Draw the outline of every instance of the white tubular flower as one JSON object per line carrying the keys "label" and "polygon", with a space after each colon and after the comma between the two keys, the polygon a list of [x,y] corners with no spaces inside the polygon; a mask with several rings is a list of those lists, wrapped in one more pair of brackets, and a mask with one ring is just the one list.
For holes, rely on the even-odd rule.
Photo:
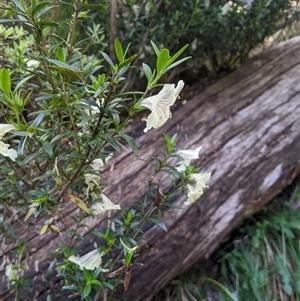
{"label": "white tubular flower", "polygon": [[188,184],[187,183],[188,192],[187,196],[187,200],[184,204],[188,205],[196,202],[200,197],[203,193],[203,189],[200,189],[200,187],[193,187],[192,185]]}
{"label": "white tubular flower", "polygon": [[188,205],[193,203],[197,201],[203,193],[204,189],[209,187],[204,183],[211,178],[211,172],[208,173],[197,173],[199,174],[194,173],[190,174],[189,177],[190,179],[195,181],[197,185],[193,186],[187,183],[188,194],[187,192],[187,200],[184,204]]}
{"label": "white tubular flower", "polygon": [[196,183],[196,188],[203,189],[209,187],[204,183],[207,181],[211,178],[211,172],[207,173],[193,173],[189,175],[189,178],[195,181]]}
{"label": "white tubular flower", "polygon": [[97,202],[92,205],[90,209],[94,215],[104,214],[106,211],[111,210],[119,210],[121,209],[120,205],[115,205],[105,194],[101,193],[102,202]]}
{"label": "white tubular flower", "polygon": [[198,154],[202,147],[200,146],[193,150],[192,149],[182,150],[177,151],[177,154],[184,160],[181,160],[176,168],[176,170],[180,172],[184,172],[189,165],[191,160],[198,159]]}
{"label": "white tubular flower", "polygon": [[[5,142],[0,141],[0,154],[2,154],[4,156],[9,157],[12,161],[16,161],[15,160],[18,155],[17,156],[17,151],[13,149],[9,149],[10,145],[8,144],[3,143]],[[8,132],[13,130],[16,128],[11,124],[0,124],[0,139]]]}
{"label": "white tubular flower", "polygon": [[[104,255],[103,253],[99,253],[98,249],[96,249],[80,257],[75,256],[73,255],[68,258],[69,261],[79,266],[81,270],[85,269],[89,270],[93,270],[97,268],[99,268],[102,263],[102,256]],[[107,270],[103,270],[101,271],[105,271]]]}
{"label": "white tubular flower", "polygon": [[174,84],[165,84],[162,90],[158,94],[144,99],[140,104],[140,105],[148,108],[151,112],[151,113],[146,120],[146,127],[143,132],[147,132],[150,128],[157,128],[162,126],[171,116],[170,108],[175,102],[184,86],[184,83],[181,79],[178,83],[176,89]]}
{"label": "white tubular flower", "polygon": [[15,129],[15,126],[11,124],[0,124],[0,138],[2,138],[6,133]]}
{"label": "white tubular flower", "polygon": [[87,190],[87,196],[89,196],[89,192],[94,190],[95,188],[99,186],[99,182],[101,179],[101,177],[97,175],[89,173],[85,173],[87,174],[84,174],[85,182],[88,187]]}
{"label": "white tubular flower", "polygon": [[104,166],[104,165],[108,163],[108,162],[113,156],[113,155],[111,152],[105,159],[105,164],[101,158],[96,159],[91,163],[91,167],[95,170],[100,170],[100,168]]}
{"label": "white tubular flower", "polygon": [[8,144],[6,144],[1,141],[0,142],[0,154],[2,154],[4,156],[9,157],[12,161],[16,161],[14,160],[16,159],[18,155],[17,156],[17,151],[13,149],[9,149],[10,145]]}

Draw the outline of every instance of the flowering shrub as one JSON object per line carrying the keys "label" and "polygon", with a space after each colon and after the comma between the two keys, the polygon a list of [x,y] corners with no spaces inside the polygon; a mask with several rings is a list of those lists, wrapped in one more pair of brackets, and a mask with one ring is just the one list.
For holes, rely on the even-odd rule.
{"label": "flowering shrub", "polygon": [[[104,52],[89,58],[84,52],[87,41],[76,40],[78,24],[87,17],[89,8],[83,0],[78,0],[71,2],[31,1],[13,0],[10,6],[5,7],[1,30],[1,52],[4,58],[4,64],[0,71],[0,101],[2,105],[0,131],[0,160],[1,166],[0,199],[1,207],[5,209],[1,217],[2,240],[17,247],[18,252],[15,258],[11,257],[6,266],[6,274],[11,288],[17,291],[25,285],[22,274],[28,267],[22,264],[22,258],[28,251],[25,243],[20,243],[16,232],[12,236],[8,221],[10,212],[25,213],[24,222],[36,225],[38,218],[44,222],[39,235],[52,231],[64,236],[66,241],[56,250],[56,271],[66,279],[64,288],[80,295],[82,299],[91,300],[91,295],[96,291],[103,294],[110,289],[111,298],[121,279],[114,279],[116,275],[125,274],[124,289],[128,289],[133,260],[138,251],[137,239],[146,221],[152,222],[167,230],[160,218],[160,207],[169,202],[170,196],[183,191],[187,197],[186,205],[197,201],[202,194],[211,173],[200,173],[198,168],[191,165],[191,160],[198,158],[200,147],[193,150],[179,150],[175,147],[178,140],[176,135],[171,137],[165,134],[166,148],[163,154],[162,164],[155,165],[153,180],[149,185],[149,191],[156,187],[159,196],[154,201],[150,193],[144,202],[152,209],[139,211],[122,207],[122,203],[113,203],[105,191],[104,173],[102,167],[122,152],[122,144],[126,142],[137,157],[138,150],[134,139],[123,131],[135,113],[149,109],[152,113],[147,117],[145,133],[152,128],[160,128],[171,116],[170,107],[174,104],[184,86],[184,82],[180,80],[177,85],[165,83],[159,94],[151,96],[152,90],[160,86],[161,77],[189,57],[178,59],[187,47],[183,47],[172,56],[166,48],[160,49],[152,42],[156,58],[155,69],[143,62],[143,70],[147,80],[147,87],[144,92],[120,92],[122,83],[127,81],[127,75],[137,55],[128,56],[129,46],[124,49],[117,38],[114,43],[116,63]],[[103,232],[95,231],[96,235],[103,240],[103,244],[87,253],[78,255],[76,244],[81,238],[78,231],[86,219],[112,212],[120,210],[122,218],[110,217],[114,225]],[[56,221],[64,218],[65,207],[70,201],[79,209],[72,218],[76,221],[75,229],[62,229]],[[167,197],[162,194],[155,176],[163,172],[169,173],[173,184],[172,190]],[[69,19],[61,23],[52,20],[57,11],[64,9],[72,12]],[[57,29],[61,26],[65,27],[66,36],[57,35]],[[167,162],[174,162],[174,158],[180,160],[177,167]],[[18,24],[13,30],[4,24]],[[103,65],[109,66],[109,73],[103,72]],[[92,44],[95,40],[94,36],[86,39]],[[15,238],[8,240],[8,235]]]}

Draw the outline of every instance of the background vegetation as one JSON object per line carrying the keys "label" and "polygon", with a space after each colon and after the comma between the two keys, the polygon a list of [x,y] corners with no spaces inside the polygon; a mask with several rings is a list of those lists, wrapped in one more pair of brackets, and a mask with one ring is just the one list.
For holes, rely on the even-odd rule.
{"label": "background vegetation", "polygon": [[[234,0],[230,1],[222,0],[200,0],[176,1],[149,0],[137,1],[133,0],[125,1],[111,1],[117,3],[117,14],[110,18],[110,1],[101,1],[101,6],[96,10],[92,10],[92,19],[83,24],[83,29],[87,26],[92,28],[94,23],[101,24],[106,43],[113,32],[123,42],[132,44],[132,51],[139,54],[138,60],[142,60],[151,54],[152,50],[148,45],[149,40],[154,41],[158,46],[170,49],[171,53],[185,45],[190,44],[187,54],[193,56],[191,61],[173,72],[169,77],[173,77],[184,70],[185,80],[192,82],[199,79],[199,75],[203,76],[212,75],[216,76],[222,70],[232,70],[244,62],[252,49],[279,30],[291,25],[299,16],[299,1],[279,0]],[[91,47],[94,54],[97,48]],[[133,77],[133,82],[137,81]]]}
{"label": "background vegetation", "polygon": [[163,300],[171,301],[300,301],[300,177],[280,195],[268,205],[263,208],[261,212],[252,217],[241,227],[232,234],[212,256],[208,262],[200,262],[194,267],[170,283],[153,301],[159,301]]}

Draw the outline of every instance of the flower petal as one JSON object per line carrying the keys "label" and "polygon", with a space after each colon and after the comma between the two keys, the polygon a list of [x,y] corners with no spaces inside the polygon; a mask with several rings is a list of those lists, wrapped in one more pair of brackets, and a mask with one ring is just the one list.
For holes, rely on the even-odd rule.
{"label": "flower petal", "polygon": [[182,159],[178,164],[178,165],[176,168],[177,171],[182,172],[190,165],[190,161],[199,158],[198,154],[202,147],[200,146],[195,149],[179,150],[178,149],[177,153]]}
{"label": "flower petal", "polygon": [[141,101],[140,105],[146,107],[150,110],[153,111],[155,108],[158,102],[158,95],[156,95],[148,97]]}
{"label": "flower petal", "polygon": [[80,257],[75,256],[73,255],[68,258],[69,261],[79,266],[82,271],[84,268],[88,270],[93,270],[96,268],[100,267],[100,266],[102,263],[102,259],[103,253],[98,253],[100,252],[96,249]]}
{"label": "flower petal", "polygon": [[157,107],[157,109],[150,114],[146,120],[146,127],[144,130],[144,132],[146,132],[150,129],[152,128],[156,128],[160,127],[169,119],[170,111],[168,108],[164,107],[165,108]]}
{"label": "flower petal", "polygon": [[211,172],[207,173],[193,173],[189,175],[190,179],[194,180],[196,183],[196,188],[197,186],[200,190],[200,186],[203,189],[209,187],[204,183],[207,181],[211,178]]}
{"label": "flower petal", "polygon": [[15,129],[16,129],[14,125],[10,124],[0,124],[0,138],[2,138],[6,133]]}
{"label": "flower petal", "polygon": [[175,102],[178,97],[178,95],[184,86],[184,82],[182,80],[178,82],[176,89],[174,84],[165,84],[160,92],[156,95],[148,97],[141,101],[140,105],[148,108],[152,112],[146,120],[146,127],[143,132],[147,132],[150,128],[157,128],[162,126],[171,116],[170,108]]}
{"label": "flower petal", "polygon": [[183,80],[180,80],[177,85],[175,89],[175,93],[176,97],[179,97],[179,94],[182,90],[184,86],[184,84]]}
{"label": "flower petal", "polygon": [[2,156],[10,157],[10,159],[14,162],[17,157],[18,156],[17,151],[13,149],[9,149],[10,145],[8,144],[3,143],[5,142],[0,141],[0,154],[4,155]]}
{"label": "flower petal", "polygon": [[104,193],[101,194],[102,202],[97,202],[92,205],[90,209],[94,215],[98,215],[103,214],[107,211],[110,210],[119,210],[121,209],[120,205],[117,205],[112,202]]}
{"label": "flower petal", "polygon": [[104,166],[104,165],[108,163],[108,162],[113,156],[113,154],[111,153],[105,158],[105,162],[104,164],[102,158],[98,158],[94,160],[91,164],[91,167],[95,170],[100,170],[100,168]]}

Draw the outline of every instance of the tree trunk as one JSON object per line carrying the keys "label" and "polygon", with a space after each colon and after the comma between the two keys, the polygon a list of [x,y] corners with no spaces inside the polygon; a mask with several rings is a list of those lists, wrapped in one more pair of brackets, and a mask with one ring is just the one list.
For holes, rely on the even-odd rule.
{"label": "tree trunk", "polygon": [[[164,211],[162,219],[169,231],[165,233],[160,227],[154,226],[145,232],[141,249],[137,259],[143,266],[134,265],[129,289],[126,293],[120,292],[119,300],[148,300],[172,279],[202,258],[207,258],[216,248],[221,240],[250,215],[257,211],[289,184],[300,172],[300,36],[279,45],[252,59],[240,69],[215,83],[200,94],[196,94],[189,99],[186,105],[178,105],[173,112],[173,116],[162,129],[154,130],[138,138],[139,154],[142,159],[148,159],[158,154],[157,146],[163,146],[162,130],[171,135],[177,132],[180,138],[179,146],[183,149],[194,148],[202,144],[200,158],[196,163],[205,172],[211,171],[212,175],[208,189],[196,204],[184,207],[185,196],[176,198],[173,203],[183,208]],[[132,153],[128,151],[122,154],[116,161],[112,172],[107,172],[108,181],[112,181],[113,185],[106,191],[113,201],[127,207],[140,200],[145,190],[147,180],[151,178],[153,171],[144,161],[136,160]],[[23,235],[29,242],[31,249],[31,257],[27,259],[27,264],[32,267],[35,261],[39,261],[39,268],[45,268],[49,263],[48,252],[56,247],[65,238],[50,233],[40,237],[34,233],[30,233],[22,226]],[[32,268],[30,272],[31,277],[35,277],[31,284],[35,286],[31,299],[45,300],[46,290],[52,296],[51,286],[56,279],[42,280],[41,273]],[[89,219],[87,227],[81,230],[81,234],[86,236],[107,219]],[[65,226],[72,227],[73,221],[70,217],[75,208],[71,205],[66,208]],[[161,177],[160,182],[164,194],[168,192],[167,177]],[[137,133],[142,134],[143,123],[132,129]],[[10,249],[5,249],[3,258],[9,258]],[[64,300],[65,298],[53,295],[52,300]],[[10,300],[10,296],[6,294],[2,300]],[[85,248],[90,249],[90,243]]]}

